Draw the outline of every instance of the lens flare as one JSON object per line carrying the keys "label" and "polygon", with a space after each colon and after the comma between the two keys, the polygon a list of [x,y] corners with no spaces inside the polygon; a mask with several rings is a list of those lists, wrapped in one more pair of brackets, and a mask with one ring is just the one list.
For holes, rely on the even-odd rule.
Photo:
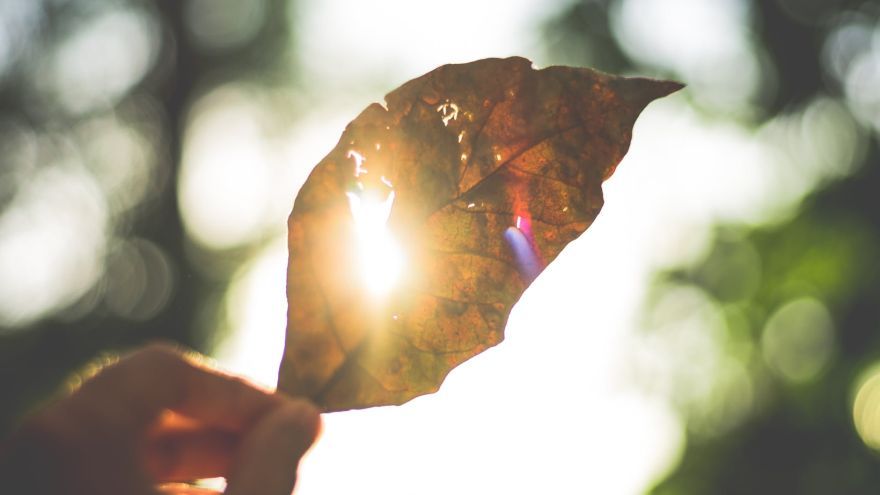
{"label": "lens flare", "polygon": [[514,226],[508,227],[504,234],[505,239],[512,250],[516,260],[518,269],[523,280],[530,283],[540,274],[545,265],[542,260],[535,245],[534,238],[531,227],[531,220],[527,213],[515,216]]}

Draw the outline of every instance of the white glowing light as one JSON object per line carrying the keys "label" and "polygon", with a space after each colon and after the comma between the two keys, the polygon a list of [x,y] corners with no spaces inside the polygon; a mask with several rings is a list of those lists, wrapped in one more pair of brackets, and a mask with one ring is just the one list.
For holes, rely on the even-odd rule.
{"label": "white glowing light", "polygon": [[454,103],[448,101],[437,107],[437,111],[441,113],[441,119],[443,122],[444,126],[448,126],[449,120],[457,120],[459,112],[459,107]]}
{"label": "white glowing light", "polygon": [[355,177],[359,177],[359,176],[368,172],[368,170],[362,166],[363,162],[366,161],[365,157],[361,154],[354,150],[349,150],[347,154],[347,158],[353,158],[355,161]]}
{"label": "white glowing light", "polygon": [[359,267],[362,280],[371,294],[375,296],[381,296],[387,294],[397,281],[402,271],[404,263],[403,252],[387,228],[387,223],[395,197],[395,192],[391,191],[383,200],[368,192],[358,194],[350,192],[346,193],[353,219],[356,238]]}
{"label": "white glowing light", "polygon": [[[177,194],[181,205],[181,213],[188,235],[200,245],[213,249],[225,249],[246,244],[261,235],[274,216],[267,213],[272,206],[273,188],[277,180],[272,148],[259,125],[264,119],[262,110],[254,104],[248,89],[239,85],[224,85],[199,98],[193,108],[185,133],[182,166],[179,177]],[[284,210],[290,207],[285,201]]]}
{"label": "white glowing light", "polygon": [[[52,55],[48,72],[38,82],[57,95],[59,103],[72,112],[83,112],[105,105],[111,105],[121,98],[146,75],[154,63],[159,50],[159,30],[152,17],[140,14],[136,10],[110,8],[83,24],[58,46]],[[92,55],[98,52],[102,53],[98,58]]]}

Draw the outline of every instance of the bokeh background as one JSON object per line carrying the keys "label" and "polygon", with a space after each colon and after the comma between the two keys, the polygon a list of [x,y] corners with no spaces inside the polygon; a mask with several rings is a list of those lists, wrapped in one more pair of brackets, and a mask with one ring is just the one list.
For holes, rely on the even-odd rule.
{"label": "bokeh background", "polygon": [[296,192],[315,163],[333,147],[346,123],[392,88],[443,63],[522,54],[540,67],[556,64],[590,66],[613,73],[671,78],[687,83],[686,90],[650,105],[637,123],[630,153],[605,187],[607,205],[589,232],[570,245],[525,294],[511,316],[505,342],[453,371],[440,392],[400,406],[326,415],[324,437],[303,463],[298,493],[431,493],[777,494],[875,493],[880,487],[880,198],[880,2],[850,0],[516,0],[496,1],[190,0],[3,0],[0,5],[0,425],[6,432],[25,412],[72,386],[106,357],[155,338],[171,339],[206,353],[225,368],[272,386],[284,342],[285,221]]}

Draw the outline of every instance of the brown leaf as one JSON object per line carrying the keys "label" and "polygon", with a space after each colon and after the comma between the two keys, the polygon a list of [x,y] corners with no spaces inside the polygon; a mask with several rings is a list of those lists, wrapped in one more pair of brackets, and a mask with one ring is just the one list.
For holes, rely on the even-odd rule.
{"label": "brown leaf", "polygon": [[[680,89],[680,83],[610,76],[587,69],[562,67],[534,70],[525,58],[508,58],[442,66],[386,95],[387,107],[372,103],[346,128],[339,143],[315,168],[298,195],[289,221],[288,316],[287,340],[279,378],[279,390],[308,397],[328,411],[402,403],[414,397],[436,391],[451,368],[501,341],[509,312],[533,278],[594,220],[603,204],[601,182],[609,177],[627,150],[635,118],[650,101]],[[395,259],[405,261],[399,277],[394,278]]]}

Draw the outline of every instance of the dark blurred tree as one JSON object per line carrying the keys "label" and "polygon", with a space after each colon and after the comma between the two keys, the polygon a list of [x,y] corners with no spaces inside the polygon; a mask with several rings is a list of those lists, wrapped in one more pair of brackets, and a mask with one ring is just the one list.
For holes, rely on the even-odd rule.
{"label": "dark blurred tree", "polygon": [[[213,304],[225,289],[231,270],[209,276],[195,266],[193,253],[198,250],[184,233],[177,195],[177,180],[181,161],[186,113],[196,96],[220,81],[249,78],[265,85],[282,84],[290,69],[280,63],[291,46],[287,10],[292,4],[286,0],[261,0],[264,14],[252,36],[219,47],[206,45],[192,30],[192,15],[205,15],[188,9],[212,7],[205,2],[185,1],[111,0],[91,2],[54,2],[33,0],[40,18],[18,57],[0,80],[0,116],[22,120],[37,131],[71,128],[100,112],[126,112],[130,101],[145,100],[153,102],[161,131],[150,144],[158,158],[155,170],[157,188],[129,215],[115,219],[110,232],[117,240],[145,239],[161,250],[170,265],[172,282],[167,303],[147,319],[126,317],[108,310],[104,298],[110,272],[82,297],[88,310],[71,313],[60,308],[24,328],[0,328],[0,394],[3,398],[0,410],[0,433],[9,429],[24,411],[50,396],[72,372],[105,351],[122,351],[149,340],[162,339],[178,342],[204,352],[215,342]],[[158,26],[156,60],[148,72],[113,105],[81,114],[65,112],[59,102],[44,94],[34,96],[33,67],[51,59],[54,49],[65,42],[65,35],[111,7],[131,9],[139,15],[149,17]],[[218,1],[207,13],[221,16],[233,6]],[[220,253],[234,265],[240,253]],[[0,199],[0,207],[7,207],[14,193]],[[0,16],[15,14],[14,1],[11,9],[0,9]],[[111,269],[113,250],[107,254],[105,270]],[[89,55],[100,58],[106,54],[97,52]],[[0,21],[17,22],[14,17]]]}

